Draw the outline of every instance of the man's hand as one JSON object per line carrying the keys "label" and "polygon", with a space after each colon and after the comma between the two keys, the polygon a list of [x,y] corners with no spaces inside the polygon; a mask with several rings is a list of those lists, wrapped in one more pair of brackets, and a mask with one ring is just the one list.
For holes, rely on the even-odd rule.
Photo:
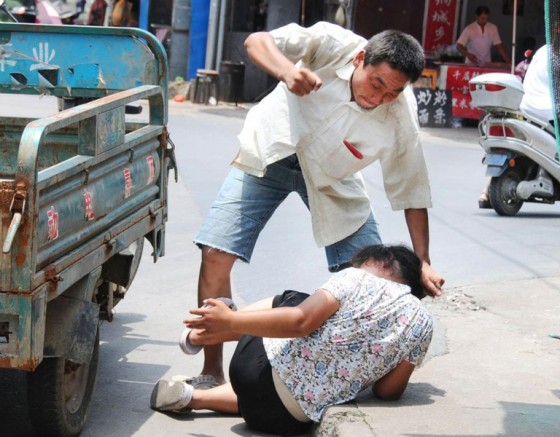
{"label": "man's hand", "polygon": [[467,51],[466,57],[473,63],[478,64],[480,63],[479,60],[475,54],[468,52]]}
{"label": "man's hand", "polygon": [[302,96],[307,95],[314,91],[318,90],[322,85],[321,79],[312,71],[306,68],[299,69],[294,67],[294,68],[280,78],[287,86],[290,91],[298,96]]}
{"label": "man's hand", "polygon": [[445,279],[435,271],[429,263],[422,261],[422,277],[421,279],[425,289],[429,293],[434,297],[439,296],[442,294],[441,288],[445,282]]}
{"label": "man's hand", "polygon": [[251,60],[260,68],[277,79],[285,83],[290,91],[298,96],[304,96],[321,87],[322,83],[321,79],[309,69],[305,68],[300,69],[280,51],[271,35],[267,32],[255,32],[248,36],[244,44]]}

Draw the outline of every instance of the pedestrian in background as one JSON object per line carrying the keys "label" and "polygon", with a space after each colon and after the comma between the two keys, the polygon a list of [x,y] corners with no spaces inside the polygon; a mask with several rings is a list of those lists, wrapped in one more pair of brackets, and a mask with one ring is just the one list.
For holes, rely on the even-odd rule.
{"label": "pedestrian in background", "polygon": [[457,48],[465,58],[465,62],[481,66],[492,62],[492,47],[495,47],[503,60],[507,64],[511,64],[511,60],[501,40],[497,26],[489,21],[490,9],[486,6],[478,6],[475,12],[476,20],[465,28],[457,41]]}

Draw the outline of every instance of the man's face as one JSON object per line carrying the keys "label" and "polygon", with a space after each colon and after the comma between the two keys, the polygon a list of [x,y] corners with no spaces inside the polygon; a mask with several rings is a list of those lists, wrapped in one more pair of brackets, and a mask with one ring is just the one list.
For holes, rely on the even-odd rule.
{"label": "man's face", "polygon": [[355,69],[351,79],[352,100],[356,102],[359,106],[365,109],[373,109],[379,105],[388,103],[396,99],[408,84],[408,77],[403,73],[392,68],[386,62],[376,65],[369,65],[364,68],[364,53],[362,50],[355,58],[353,62]]}
{"label": "man's face", "polygon": [[476,19],[477,23],[481,26],[483,26],[488,23],[489,17],[489,15],[483,13],[476,17]]}

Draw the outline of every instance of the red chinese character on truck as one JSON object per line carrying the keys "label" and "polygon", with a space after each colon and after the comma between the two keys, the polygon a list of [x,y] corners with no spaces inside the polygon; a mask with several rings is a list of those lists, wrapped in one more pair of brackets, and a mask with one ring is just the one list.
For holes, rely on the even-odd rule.
{"label": "red chinese character on truck", "polygon": [[48,240],[53,240],[57,238],[59,234],[58,229],[58,213],[52,205],[47,212],[47,216],[48,234],[47,236]]}

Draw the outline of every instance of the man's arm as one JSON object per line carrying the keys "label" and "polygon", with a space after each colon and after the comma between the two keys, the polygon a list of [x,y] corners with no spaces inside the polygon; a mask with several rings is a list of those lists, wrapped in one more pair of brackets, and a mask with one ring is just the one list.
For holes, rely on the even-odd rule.
{"label": "man's arm", "polygon": [[456,45],[458,51],[472,62],[476,64],[480,63],[479,62],[478,58],[473,53],[469,52],[466,46],[462,44],[458,43]]}
{"label": "man's arm", "polygon": [[511,64],[511,59],[508,54],[504,47],[503,43],[500,43],[495,46],[498,52],[506,64]]}
{"label": "man's arm", "polygon": [[297,307],[282,307],[263,310],[232,312],[223,302],[208,298],[205,302],[212,307],[193,309],[190,313],[201,317],[184,320],[186,327],[206,330],[198,336],[204,340],[204,344],[215,344],[216,339],[222,338],[224,332],[253,335],[262,337],[285,338],[302,337],[309,334],[321,326],[339,307],[339,303],[329,292],[319,289]]}
{"label": "man's arm", "polygon": [[310,70],[305,68],[299,69],[279,50],[270,34],[266,32],[257,32],[250,35],[245,41],[245,47],[251,60],[260,68],[277,79],[285,83],[290,91],[299,96],[304,96],[321,87],[322,83],[319,77]]}
{"label": "man's arm", "polygon": [[422,261],[422,281],[424,286],[428,292],[435,296],[441,295],[441,287],[445,281],[431,266],[429,254],[429,226],[427,209],[404,209],[406,221],[411,239],[412,245],[415,252]]}

